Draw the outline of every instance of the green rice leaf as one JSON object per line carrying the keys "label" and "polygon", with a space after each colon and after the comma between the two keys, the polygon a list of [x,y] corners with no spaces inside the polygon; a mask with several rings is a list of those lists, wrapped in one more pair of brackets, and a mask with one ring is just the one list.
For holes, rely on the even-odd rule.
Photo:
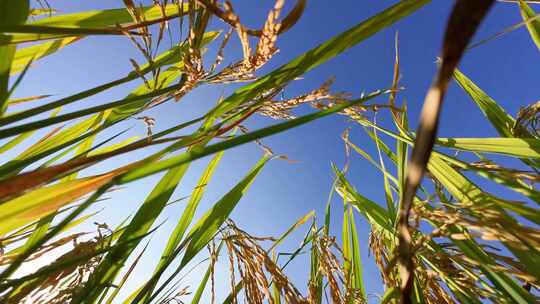
{"label": "green rice leaf", "polygon": [[[119,8],[117,9],[99,10],[52,16],[34,21],[28,23],[28,26],[51,27],[70,29],[74,32],[66,34],[58,33],[43,33],[13,34],[8,36],[4,43],[18,43],[36,41],[45,39],[62,38],[68,36],[85,34],[83,30],[79,33],[75,32],[81,29],[94,30],[103,29],[108,27],[113,28],[118,24],[123,25],[128,23],[132,23],[133,19],[126,8]],[[160,7],[155,6],[142,8],[141,15],[149,22],[156,21],[163,17]],[[170,4],[165,7],[165,15],[170,17],[179,16],[186,13],[188,9],[188,4],[184,4],[180,12],[177,4]]]}
{"label": "green rice leaf", "polygon": [[343,247],[342,249],[343,253],[345,274],[349,276],[349,282],[351,282],[350,288],[352,288],[360,291],[360,294],[365,302],[366,295],[363,283],[362,270],[362,266],[360,254],[360,249],[358,241],[358,235],[356,229],[355,219],[351,208],[346,205],[344,210],[343,229]]}
{"label": "green rice leaf", "polygon": [[58,39],[53,41],[47,42],[32,46],[17,50],[14,56],[10,72],[12,74],[20,72],[28,63],[33,62],[50,55],[56,52],[62,48],[80,39],[76,37],[68,37],[70,38]]}
{"label": "green rice leaf", "polygon": [[[28,131],[30,132],[23,133],[17,136],[1,146],[0,147],[0,154],[1,154],[10,150],[30,137],[36,132],[34,131]],[[55,116],[60,112],[61,108],[58,108],[58,109],[52,112],[51,117]]]}
{"label": "green rice leaf", "polygon": [[540,204],[540,192],[531,187],[526,183],[520,180],[508,175],[503,171],[502,172],[492,171],[488,169],[471,165],[458,159],[442,153],[433,151],[434,154],[438,156],[449,164],[449,165],[454,166],[463,170],[469,170],[475,172],[477,175],[495,182],[524,195],[536,202]]}
{"label": "green rice leaf", "polygon": [[533,138],[437,138],[437,144],[450,148],[468,151],[487,153],[494,153],[518,157],[519,158],[540,158],[540,140]]}
{"label": "green rice leaf", "polygon": [[502,208],[513,211],[526,218],[540,225],[540,213],[534,209],[529,207],[522,203],[503,200],[485,192],[460,173],[444,162],[438,155],[434,154],[431,157],[428,167],[429,172],[434,175],[435,178],[442,183],[447,190],[459,201],[465,204],[469,203],[479,207],[483,205],[494,204]]}
{"label": "green rice leaf", "polygon": [[371,224],[377,226],[377,227],[387,231],[393,231],[393,227],[390,216],[387,211],[376,203],[363,196],[356,191],[339,170],[334,167],[334,171],[338,178],[340,185],[338,192],[342,196],[346,203],[350,203],[362,214],[366,217]]}
{"label": "green rice leaf", "polygon": [[187,238],[189,242],[186,248],[185,253],[180,264],[183,267],[192,260],[199,251],[203,249],[206,244],[210,241],[226,219],[227,219],[240,200],[247,191],[252,183],[269,159],[269,157],[264,156],[239,183],[224,196],[208,211],[203,216],[193,227],[188,234]]}
{"label": "green rice leaf", "polygon": [[512,128],[515,124],[515,119],[511,116],[494,100],[482,90],[473,82],[462,73],[456,69],[454,73],[454,78],[460,86],[471,98],[476,104],[502,137],[514,137],[512,130]]}
{"label": "green rice leaf", "polygon": [[[533,41],[540,51],[540,22],[537,18],[527,23],[527,28]],[[518,0],[519,4],[520,11],[524,21],[526,21],[537,16],[537,14],[526,2],[522,0]]]}
{"label": "green rice leaf", "polygon": [[[10,37],[1,32],[1,28],[18,24],[24,23],[28,16],[29,12],[29,0],[4,0],[0,2],[0,41],[4,40],[9,41]],[[0,117],[3,116],[6,109],[9,96],[9,88],[8,86],[9,78],[12,62],[15,56],[16,46],[12,45],[0,45]]]}
{"label": "green rice leaf", "polygon": [[397,218],[396,206],[394,204],[393,194],[391,188],[388,175],[393,177],[387,170],[383,158],[381,151],[381,146],[380,148],[382,142],[379,138],[375,129],[372,133],[375,138],[375,141],[379,158],[380,169],[383,173],[383,178],[385,193],[385,197],[387,208],[392,218]]}
{"label": "green rice leaf", "polygon": [[45,98],[51,97],[53,95],[38,95],[34,96],[17,98],[13,98],[8,101],[10,105],[20,104],[36,100],[44,99]]}
{"label": "green rice leaf", "polygon": [[305,215],[299,219],[286,231],[277,239],[267,251],[271,251],[273,250],[279,245],[294,231],[304,224],[310,219],[314,217],[315,217],[315,211],[312,210]]}
{"label": "green rice leaf", "polygon": [[196,210],[204,194],[206,187],[211,179],[213,174],[223,155],[224,151],[216,154],[210,162],[204,172],[201,176],[191,195],[186,207],[177,225],[171,235],[163,252],[161,260],[157,267],[158,269],[164,264],[166,260],[170,258],[182,240],[187,229],[193,219]]}
{"label": "green rice leaf", "polygon": [[[514,179],[503,174],[499,174],[495,172],[470,165],[453,157],[447,155],[437,151],[432,151],[432,155],[435,155],[445,160],[447,163],[462,169],[471,170],[480,176],[491,180],[497,183],[502,184],[515,191],[523,194],[535,201],[540,203],[540,194],[525,183],[519,180]],[[380,127],[374,125],[377,129],[394,138],[408,145],[412,145],[412,141],[409,137],[404,137]],[[386,150],[384,143],[382,141],[380,146]],[[393,160],[396,158],[391,156],[389,158]],[[359,154],[365,155],[365,151]],[[369,154],[367,159],[370,159]]]}

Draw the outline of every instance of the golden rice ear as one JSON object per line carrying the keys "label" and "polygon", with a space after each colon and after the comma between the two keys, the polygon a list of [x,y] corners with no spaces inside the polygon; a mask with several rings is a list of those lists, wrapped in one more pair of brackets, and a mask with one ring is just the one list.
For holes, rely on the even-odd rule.
{"label": "golden rice ear", "polygon": [[258,113],[275,119],[292,119],[296,117],[289,112],[293,109],[304,104],[310,104],[316,108],[324,108],[332,105],[335,101],[348,99],[351,95],[346,93],[342,93],[332,94],[330,91],[330,86],[335,82],[335,77],[331,77],[323,83],[320,87],[309,92],[290,99],[275,101],[271,99],[284,90],[278,90],[268,96],[268,101],[264,102]]}
{"label": "golden rice ear", "polygon": [[[39,278],[29,278],[15,294],[3,303],[9,304],[28,303],[46,304],[47,303],[69,303],[73,300],[81,286],[83,286],[99,264],[106,251],[110,246],[113,233],[105,224],[94,223],[97,227],[94,233],[86,232],[71,234],[61,238],[53,242],[43,246],[29,258],[25,262],[32,262],[42,257],[61,247],[65,252],[48,265],[44,266],[39,269],[44,275]],[[79,239],[91,235],[95,236],[83,241]],[[73,247],[65,250],[68,243],[72,243]],[[89,256],[89,258],[84,260],[80,259],[83,256]],[[10,263],[12,259],[16,258],[16,255],[6,262]],[[67,265],[64,267],[58,267],[58,265]]]}
{"label": "golden rice ear", "polygon": [[540,120],[540,101],[538,101],[525,107],[520,108],[519,112],[518,112],[514,126],[512,126],[512,133],[516,135],[516,137],[527,137],[527,135],[531,135],[538,138],[540,137],[540,127],[538,124]]}
{"label": "golden rice ear", "polygon": [[[198,0],[196,1],[213,14],[232,27],[236,28],[239,22],[239,18],[233,11],[231,3],[228,1],[224,1],[224,9],[220,8],[213,0]],[[287,31],[291,28],[298,22],[304,11],[307,1],[308,0],[297,0],[296,4],[286,17],[282,21],[278,34],[281,34]],[[257,30],[245,28],[244,29],[249,36],[261,37],[263,34],[263,30]],[[283,5],[279,3],[283,0],[278,0],[276,7]]]}
{"label": "golden rice ear", "polygon": [[[278,50],[275,46],[277,37],[282,32],[282,24],[278,20],[285,2],[284,0],[277,0],[273,8],[269,13],[262,30],[253,30],[249,29],[240,22],[240,17],[235,13],[232,5],[229,1],[225,1],[222,9],[211,1],[199,1],[206,9],[230,25],[237,33],[242,47],[243,59],[241,63],[233,64],[213,77],[212,82],[228,82],[246,80],[253,78],[254,72],[268,62]],[[284,20],[287,24],[287,29],[291,27],[299,18],[303,11],[305,4],[303,0],[300,0],[290,13]],[[260,38],[254,54],[249,41],[249,36],[255,36]],[[215,65],[213,65],[210,74],[215,69]],[[221,61],[219,57],[220,53],[218,50],[218,60]]]}
{"label": "golden rice ear", "polygon": [[[234,282],[234,273],[236,268],[242,279],[243,287],[246,299],[248,303],[260,304],[264,303],[265,299],[270,303],[274,303],[270,290],[270,283],[275,284],[280,293],[282,293],[286,303],[308,304],[307,300],[303,297],[297,289],[264,249],[259,244],[260,241],[270,240],[277,241],[273,238],[259,237],[252,236],[238,228],[232,220],[228,220],[226,228],[222,230],[223,240],[226,244],[229,252],[229,259],[231,267],[231,282]],[[235,288],[236,284],[232,283],[232,302],[236,302]]]}
{"label": "golden rice ear", "polygon": [[442,49],[442,60],[438,74],[433,85],[428,91],[420,117],[420,124],[417,130],[416,137],[408,169],[399,217],[398,234],[399,232],[398,263],[401,279],[401,303],[411,303],[411,299],[414,277],[414,267],[412,247],[412,238],[409,229],[409,217],[416,191],[423,177],[435,139],[443,100],[450,80],[469,42],[483,19],[495,1],[491,0],[457,0],[452,12],[447,26]]}
{"label": "golden rice ear", "polygon": [[253,69],[257,69],[266,63],[277,51],[275,45],[281,24],[277,23],[280,14],[282,9],[285,2],[284,0],[277,0],[274,7],[270,12],[264,25],[261,36],[251,63],[253,65]]}

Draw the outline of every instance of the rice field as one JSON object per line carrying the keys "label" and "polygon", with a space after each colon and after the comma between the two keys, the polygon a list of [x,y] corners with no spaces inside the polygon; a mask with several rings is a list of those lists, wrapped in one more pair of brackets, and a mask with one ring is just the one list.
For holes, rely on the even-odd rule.
{"label": "rice field", "polygon": [[[435,75],[420,75],[425,79],[433,79],[418,117],[413,117],[402,94],[407,89],[402,82],[400,44],[404,43],[396,32],[391,85],[361,94],[335,91],[335,77],[296,96],[284,96],[283,90],[319,67],[403,20],[414,21],[416,11],[439,4],[429,0],[401,0],[315,46],[302,45],[300,54],[280,54],[284,64],[267,69],[278,53],[281,34],[295,31],[311,2],[306,0],[276,0],[259,27],[249,27],[237,1],[191,0],[124,1],[109,9],[64,13],[56,9],[53,0],[0,0],[0,235],[0,303],[310,303],[536,303],[540,301],[540,193],[536,188],[540,167],[540,104],[520,104],[520,111],[513,116],[458,66],[473,47],[490,48],[493,41],[526,28],[532,49],[540,51],[540,19],[535,9],[536,1],[456,0],[448,12]],[[230,217],[269,163],[279,161],[295,162],[266,144],[268,137],[281,135],[329,116],[345,120],[349,126],[341,136],[346,162],[343,166],[333,165],[331,190],[323,214],[308,210],[295,222],[279,228],[283,234],[258,236]],[[62,57],[68,47],[105,36],[118,36],[138,54],[138,58],[126,58],[130,71],[63,97],[38,93],[22,97],[18,94],[35,65],[49,56]],[[497,132],[491,137],[440,137],[437,133],[447,91],[454,84],[483,115],[482,122]],[[228,172],[234,183],[209,208],[201,209],[208,185],[223,183],[213,175],[227,153],[243,145],[256,146],[262,157],[245,172]],[[205,87],[231,89],[200,115],[178,120],[165,129],[151,111],[181,101]],[[114,204],[114,192],[126,191],[139,194],[139,184],[155,180],[152,190],[140,197],[140,207],[119,220],[105,208],[96,212],[96,207]],[[487,37],[474,38],[494,5],[521,12],[519,22]],[[374,201],[350,175],[352,158],[361,159],[380,175],[380,201]],[[178,205],[179,215],[166,220],[173,225],[161,245],[151,239],[161,228],[166,207]],[[144,136],[127,137],[127,123],[135,121],[146,129]],[[378,270],[378,278],[367,277],[362,258],[367,254]],[[306,280],[298,280],[287,266],[300,260]],[[87,101],[116,89],[123,92],[122,98],[103,98],[101,103]],[[245,127],[246,120],[266,119],[273,123],[254,129]],[[302,240],[293,251],[283,251],[282,244],[292,237]],[[379,280],[384,293],[374,295],[365,282]],[[357,142],[349,134],[362,131],[369,142]],[[177,199],[175,190],[189,186],[189,195]],[[200,272],[196,284],[184,282],[195,270]],[[134,280],[135,271],[146,268],[143,282]],[[194,187],[185,177],[196,168]],[[368,224],[369,231],[357,229],[358,220]],[[342,220],[339,227],[330,226],[336,214]],[[133,91],[120,86],[136,82]],[[220,30],[209,29],[213,21],[220,25]],[[112,221],[96,222],[97,214]],[[382,112],[389,120],[374,119]]]}

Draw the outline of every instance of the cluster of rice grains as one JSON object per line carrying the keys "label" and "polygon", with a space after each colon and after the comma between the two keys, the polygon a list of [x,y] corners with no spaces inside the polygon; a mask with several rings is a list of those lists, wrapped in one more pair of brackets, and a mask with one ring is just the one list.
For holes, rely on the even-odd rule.
{"label": "cluster of rice grains", "polygon": [[[32,280],[27,280],[20,286],[16,297],[12,297],[2,303],[11,304],[25,303],[48,304],[55,304],[70,303],[81,288],[83,288],[89,277],[101,261],[107,249],[110,245],[113,233],[106,224],[95,223],[97,229],[95,233],[78,233],[66,236],[44,246],[37,252],[32,255],[26,262],[30,262],[44,256],[55,249],[61,248],[72,242],[72,248],[54,260],[49,266],[58,270],[48,274],[46,277],[37,277]],[[2,256],[1,264],[6,264],[16,257],[16,254]],[[79,241],[79,239],[90,234],[95,236],[85,241]],[[62,265],[70,265],[66,268]]]}
{"label": "cluster of rice grains", "polygon": [[[328,282],[330,297],[333,303],[341,304],[350,303],[364,303],[363,299],[354,288],[350,288],[350,281],[352,274],[344,266],[344,258],[341,250],[337,245],[334,238],[317,233],[311,241],[312,247],[312,254],[316,254],[318,263],[307,287],[308,294],[305,298],[286,275],[284,271],[261,245],[260,243],[266,241],[277,241],[273,238],[264,238],[252,236],[239,228],[229,219],[226,226],[221,229],[221,241],[225,243],[227,249],[230,268],[230,280],[232,293],[230,297],[231,303],[238,303],[237,294],[238,284],[242,283],[245,301],[256,304],[265,303],[280,303],[282,296],[285,303],[308,304],[314,304],[318,302],[317,297],[318,290],[317,281],[325,278]],[[211,251],[211,264],[213,268],[217,258],[215,245]],[[212,287],[212,299],[216,298]],[[237,283],[236,272],[240,275]],[[277,294],[271,290],[272,285]]]}

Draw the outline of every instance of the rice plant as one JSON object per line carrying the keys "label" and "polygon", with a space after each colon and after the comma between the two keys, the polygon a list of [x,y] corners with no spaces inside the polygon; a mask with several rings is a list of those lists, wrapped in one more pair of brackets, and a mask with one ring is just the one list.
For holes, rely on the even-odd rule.
{"label": "rice plant", "polygon": [[[59,15],[47,0],[0,0],[0,150],[1,154],[20,148],[22,152],[0,164],[0,303],[184,303],[188,295],[192,303],[367,303],[372,295],[365,287],[360,252],[369,251],[378,267],[385,292],[375,299],[381,303],[533,303],[539,301],[540,242],[537,182],[539,168],[538,104],[525,106],[514,118],[457,68],[463,55],[474,46],[471,39],[495,0],[456,0],[448,21],[435,80],[427,94],[416,132],[409,127],[406,104],[401,100],[399,49],[397,42],[392,86],[359,96],[332,92],[333,78],[295,98],[277,98],[284,88],[307,73],[398,21],[407,18],[432,0],[402,0],[315,47],[305,46],[304,53],[268,73],[262,69],[276,54],[281,33],[294,30],[309,2],[299,0],[285,13],[283,0],[277,0],[259,29],[246,26],[231,2],[210,0],[153,0],[151,6],[124,0],[123,7]],[[347,176],[348,168],[334,168],[335,181],[331,189],[342,198],[344,206],[335,206],[330,198],[322,222],[310,211],[277,237],[254,236],[228,218],[267,163],[280,157],[260,140],[330,115],[339,115],[373,139],[370,143],[354,143],[345,131],[343,139],[348,157],[361,156],[381,172],[385,204],[374,202],[358,191]],[[62,56],[62,49],[99,35],[117,35],[129,42],[145,61],[130,60],[132,72],[63,98],[46,95],[12,97],[34,63],[47,56]],[[486,121],[498,131],[499,138],[437,138],[438,121],[448,84],[454,80],[486,116]],[[106,198],[107,194],[159,173],[164,173],[137,211],[115,227],[95,222],[95,232],[79,232],[78,226],[96,215],[88,210]],[[227,150],[245,144],[259,144],[263,152],[260,160],[225,194],[197,219],[195,214],[216,169]],[[231,95],[221,98],[201,116],[161,130],[147,111],[166,103],[181,102],[184,97],[200,87],[239,86]],[[145,257],[151,235],[160,225],[158,218],[169,204],[177,203],[173,196],[193,162],[209,156],[209,160],[186,203],[159,257]],[[540,48],[540,22],[529,1],[519,0],[509,4],[522,12],[523,22],[481,42],[485,43],[516,28],[526,27],[532,39],[531,46]],[[83,104],[88,98],[137,80],[140,85],[124,98],[99,104]],[[132,118],[147,126],[145,138],[124,138],[123,131],[102,137]],[[522,202],[501,197],[471,180],[472,174],[521,195]],[[181,285],[196,257],[208,267],[197,287]],[[131,289],[129,276],[149,258],[157,265],[141,285]],[[305,283],[290,279],[286,265],[301,256],[307,256]],[[303,227],[307,232],[296,252],[279,252],[280,243]],[[359,243],[355,220],[360,214],[371,226],[369,246]],[[260,115],[275,119],[275,124],[250,132],[242,122]],[[55,251],[63,252],[54,262],[20,273],[20,269]],[[142,151],[152,151],[132,162],[110,168],[103,163]],[[338,210],[344,214],[340,240],[333,235],[329,219]],[[519,168],[504,167],[491,157],[496,153],[522,162]],[[216,280],[217,260],[228,265],[228,283]],[[234,35],[239,39],[241,54],[230,54],[224,51]],[[380,110],[392,116],[391,126],[370,119]],[[300,106],[313,109],[311,113],[296,117],[292,111]],[[219,299],[215,291],[218,284],[230,291],[228,297]],[[375,144],[379,155],[369,155],[362,147]],[[211,21],[217,19],[223,30],[207,30]],[[121,299],[120,291],[129,288],[131,295]],[[67,105],[79,105],[77,110],[64,111]],[[29,140],[34,135],[46,131],[41,139]]]}

